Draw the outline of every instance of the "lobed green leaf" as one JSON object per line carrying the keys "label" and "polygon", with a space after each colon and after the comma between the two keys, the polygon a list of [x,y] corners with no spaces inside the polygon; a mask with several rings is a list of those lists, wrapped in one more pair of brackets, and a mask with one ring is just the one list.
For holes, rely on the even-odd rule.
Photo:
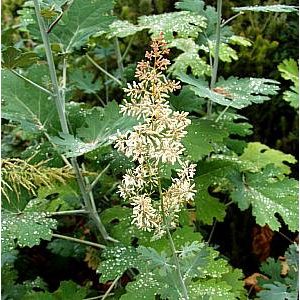
{"label": "lobed green leaf", "polygon": [[199,32],[201,32],[206,26],[205,18],[197,14],[185,11],[179,12],[166,13],[158,15],[142,16],[138,20],[139,25],[149,29],[149,31],[152,35],[152,37],[158,37],[162,31],[164,35],[164,39],[168,42],[172,41],[174,38],[174,33],[176,33],[176,36],[185,38],[192,37],[197,37]]}
{"label": "lobed green leaf", "polygon": [[82,127],[78,128],[76,137],[70,134],[60,133],[60,137],[53,137],[52,140],[55,144],[59,145],[67,157],[74,157],[79,156],[94,150],[102,146],[108,145],[114,142],[112,138],[120,132],[123,132],[132,128],[132,126],[137,124],[137,120],[130,117],[120,115],[119,107],[116,102],[113,101],[103,108],[96,107],[91,110],[88,118],[86,118],[85,123]]}
{"label": "lobed green leaf", "polygon": [[245,147],[244,152],[239,158],[240,160],[248,163],[250,162],[252,166],[249,170],[255,171],[259,171],[269,164],[274,164],[282,173],[287,175],[291,172],[290,168],[286,163],[293,164],[297,162],[294,156],[289,154],[285,154],[281,151],[269,148],[269,147],[258,142],[251,142],[253,143],[248,143],[246,149]]}
{"label": "lobed green leaf", "polygon": [[47,214],[42,212],[29,212],[25,211],[18,213],[20,214],[12,213],[7,211],[2,214],[2,225],[1,229],[2,249],[3,252],[7,252],[13,250],[16,245],[23,247],[27,246],[32,247],[40,244],[40,239],[47,240],[51,240],[52,236],[52,230],[56,229],[57,221],[51,218],[47,218]]}
{"label": "lobed green leaf", "polygon": [[262,103],[270,99],[269,95],[273,95],[277,94],[278,86],[279,82],[270,79],[248,78],[239,79],[236,77],[231,77],[226,80],[221,78],[217,83],[215,88],[212,91],[208,86],[207,82],[202,79],[198,79],[184,74],[180,74],[178,79],[190,85],[191,89],[197,96],[207,98],[218,104],[239,109],[246,107],[254,103]]}
{"label": "lobed green leaf", "polygon": [[137,252],[135,248],[130,246],[123,246],[119,245],[114,247],[108,247],[103,251],[102,256],[104,260],[102,261],[97,269],[97,273],[101,273],[100,279],[99,279],[102,284],[110,280],[113,280],[118,277],[123,275],[124,272],[129,269],[132,268],[140,269],[142,267],[140,259]]}
{"label": "lobed green leaf", "polygon": [[205,156],[215,151],[218,152],[219,148],[222,147],[223,141],[230,134],[225,130],[218,124],[213,121],[206,119],[198,119],[196,120],[192,120],[192,124],[187,127],[187,135],[183,138],[182,142],[186,149],[186,153],[189,158],[194,161],[198,161]]}
{"label": "lobed green leaf", "polygon": [[231,180],[234,185],[234,189],[231,194],[232,199],[236,202],[241,210],[246,210],[251,204],[252,208],[252,214],[255,216],[257,224],[261,226],[268,225],[273,230],[278,230],[281,226],[275,214],[280,214],[284,221],[289,227],[290,231],[296,231],[298,227],[298,182],[293,179],[285,178],[281,180],[274,179],[272,175],[273,171],[272,168],[266,168],[261,172],[254,174],[247,173],[243,176],[240,174],[232,175]]}
{"label": "lobed green leaf", "polygon": [[83,300],[87,294],[87,289],[79,286],[75,283],[72,281],[61,281],[59,287],[56,291],[52,293],[48,292],[36,292],[32,291],[32,292],[27,294],[24,296],[24,300],[61,300],[70,299],[79,300]]}
{"label": "lobed green leaf", "polygon": [[71,6],[65,11],[62,18],[50,33],[50,41],[61,44],[64,52],[70,52],[73,48],[77,48],[85,44],[90,36],[100,31],[107,30],[115,18],[111,14],[113,7],[113,1],[109,0],[98,0],[90,1],[87,6],[86,0],[77,0],[72,2]]}
{"label": "lobed green leaf", "polygon": [[[23,129],[34,132],[51,131],[57,131],[58,117],[54,101],[50,95],[26,82],[8,70],[2,70],[2,117],[9,120],[21,123]],[[46,69],[43,66],[31,67],[28,71],[27,77],[33,80],[39,76],[40,80],[45,76],[47,77]]]}
{"label": "lobed green leaf", "polygon": [[18,67],[23,68],[29,67],[38,61],[38,58],[35,52],[23,52],[20,50],[13,47],[8,47],[2,52],[3,64],[4,67],[9,69],[13,69]]}

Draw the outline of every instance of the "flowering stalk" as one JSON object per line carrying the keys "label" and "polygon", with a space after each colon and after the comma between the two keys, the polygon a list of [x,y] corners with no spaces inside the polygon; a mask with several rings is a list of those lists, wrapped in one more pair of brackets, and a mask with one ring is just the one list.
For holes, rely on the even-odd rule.
{"label": "flowering stalk", "polygon": [[[132,170],[127,170],[119,187],[120,196],[129,201],[133,208],[133,223],[140,229],[154,232],[154,238],[159,238],[166,233],[169,239],[176,266],[183,298],[188,299],[187,291],[182,278],[174,244],[169,229],[175,228],[178,221],[178,214],[183,206],[194,198],[195,192],[193,180],[196,166],[182,159],[185,149],[181,141],[187,133],[185,129],[191,122],[188,118],[188,113],[173,111],[168,102],[168,94],[180,88],[179,82],[167,79],[163,73],[171,62],[163,56],[169,53],[162,35],[158,39],[154,40],[151,45],[152,50],[145,55],[147,60],[138,63],[135,76],[139,80],[128,85],[124,90],[131,101],[124,100],[121,110],[123,114],[137,117],[141,122],[130,131],[117,137],[115,143],[115,147],[136,163],[136,168]],[[163,190],[161,184],[161,178],[162,167],[167,164],[179,165],[176,178],[171,178],[171,185]]]}
{"label": "flowering stalk", "polygon": [[180,267],[179,261],[177,256],[176,253],[177,252],[175,246],[171,233],[170,233],[168,221],[164,210],[164,206],[162,190],[160,182],[159,183],[159,192],[161,200],[161,209],[163,221],[165,226],[170,245],[172,252],[172,253],[176,267],[176,269],[180,285],[181,285],[182,293],[185,300],[189,299],[187,289],[184,282],[183,277],[181,272]]}

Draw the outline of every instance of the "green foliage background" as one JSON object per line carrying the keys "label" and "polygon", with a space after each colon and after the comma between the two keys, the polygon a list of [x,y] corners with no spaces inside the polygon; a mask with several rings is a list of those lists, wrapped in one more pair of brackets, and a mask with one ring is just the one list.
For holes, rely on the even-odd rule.
{"label": "green foliage background", "polygon": [[[2,158],[20,158],[33,165],[41,163],[51,171],[61,170],[65,163],[61,156],[76,157],[85,167],[85,176],[94,181],[98,173],[102,174],[95,188],[95,200],[100,217],[111,237],[121,241],[118,245],[109,244],[104,251],[54,237],[59,233],[82,240],[103,243],[93,222],[85,215],[58,215],[62,211],[83,209],[80,191],[74,178],[69,178],[67,186],[58,180],[47,186],[37,183],[34,192],[21,182],[26,169],[16,177],[20,185],[17,198],[10,178],[3,176],[6,197],[2,204],[2,270],[4,299],[83,299],[105,293],[113,280],[118,279],[114,294],[106,299],[178,299],[177,283],[174,274],[175,263],[165,237],[153,242],[151,233],[138,230],[131,222],[131,206],[120,201],[116,187],[126,170],[135,167],[127,158],[113,149],[111,138],[118,132],[129,130],[138,122],[134,118],[120,117],[119,106],[124,96],[122,87],[133,81],[136,63],[142,59],[149,44],[150,37],[160,32],[155,23],[160,23],[170,44],[172,64],[169,75],[181,80],[184,86],[180,92],[169,98],[174,109],[189,111],[193,121],[183,141],[187,157],[197,163],[195,204],[182,211],[179,220],[180,226],[171,233],[178,252],[181,270],[185,276],[191,299],[248,299],[243,284],[244,277],[258,271],[270,277],[269,281],[260,283],[264,290],[251,298],[269,299],[278,295],[296,300],[298,264],[295,259],[299,247],[289,242],[295,238],[298,228],[298,181],[298,114],[296,101],[298,85],[298,13],[279,13],[247,12],[232,21],[232,27],[223,27],[218,82],[212,91],[206,79],[210,76],[208,52],[214,47],[216,14],[212,7],[205,8],[198,0],[174,1],[153,0],[95,1],[87,7],[85,1],[77,0],[49,34],[58,74],[63,70],[62,58],[68,59],[68,80],[65,95],[70,134],[61,133],[59,119],[53,102],[46,91],[53,89],[45,61],[45,55],[31,2],[4,0],[2,8],[3,69],[2,74]],[[274,233],[270,256],[262,265],[251,251],[251,230],[257,225],[269,227]],[[42,3],[44,17],[48,27],[64,8],[64,0],[44,1]],[[238,6],[261,5],[260,0],[238,1],[225,0],[223,4],[223,18],[227,19],[234,15],[231,7]],[[281,278],[278,256],[285,254],[290,269],[285,278]],[[206,116],[206,103],[213,100],[215,110],[211,116]],[[268,1],[262,5],[281,4],[298,5],[295,1]],[[39,90],[24,81],[20,74],[40,85]],[[167,184],[171,177],[172,167],[167,166],[164,178]],[[216,6],[216,1],[205,1],[206,5]]]}

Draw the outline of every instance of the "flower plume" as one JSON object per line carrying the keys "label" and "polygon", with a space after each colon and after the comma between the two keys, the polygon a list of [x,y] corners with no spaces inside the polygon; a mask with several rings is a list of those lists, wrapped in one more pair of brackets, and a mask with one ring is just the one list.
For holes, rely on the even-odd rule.
{"label": "flower plume", "polygon": [[[191,122],[188,118],[188,113],[173,111],[168,103],[169,94],[181,88],[179,82],[167,79],[164,73],[171,61],[164,57],[170,52],[162,36],[151,42],[151,51],[145,54],[146,59],[138,63],[135,75],[138,81],[128,85],[124,90],[130,101],[125,100],[121,108],[121,113],[136,117],[142,121],[129,132],[119,135],[115,142],[116,148],[137,163],[137,167],[133,170],[128,170],[124,176],[119,189],[120,196],[130,201],[133,208],[133,223],[143,230],[155,230],[156,237],[165,233],[163,215],[169,220],[169,226],[176,226],[179,211],[184,204],[193,199],[195,192],[192,180],[196,165],[190,165],[181,158],[185,150],[181,140],[187,133],[185,129]],[[158,199],[156,195],[160,184],[160,169],[163,164],[174,164],[179,163],[181,167],[177,172],[179,178],[172,178],[172,183],[169,188],[161,192]]]}

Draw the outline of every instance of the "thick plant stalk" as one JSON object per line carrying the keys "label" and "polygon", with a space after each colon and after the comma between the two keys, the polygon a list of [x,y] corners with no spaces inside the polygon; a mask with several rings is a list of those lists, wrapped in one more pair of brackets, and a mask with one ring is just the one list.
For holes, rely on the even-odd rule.
{"label": "thick plant stalk", "polygon": [[68,129],[66,117],[64,111],[64,104],[63,106],[61,95],[57,78],[56,73],[55,66],[53,58],[49,40],[46,31],[46,26],[42,17],[38,0],[34,0],[35,11],[39,27],[43,42],[47,59],[49,70],[51,80],[53,87],[53,97],[55,102],[59,117],[61,126],[63,133],[69,133],[69,129]]}
{"label": "thick plant stalk", "polygon": [[[69,129],[67,124],[67,120],[65,112],[64,88],[61,90],[58,83],[54,61],[48,36],[46,27],[44,21],[42,17],[38,0],[34,0],[35,11],[38,23],[44,46],[49,69],[50,76],[53,87],[53,96],[56,106],[58,113],[61,126],[63,133],[69,134]],[[71,163],[75,173],[76,177],[84,202],[86,208],[101,234],[104,239],[108,241],[109,237],[104,226],[101,221],[99,216],[97,212],[93,209],[90,197],[87,191],[83,175],[82,174],[76,158],[71,158]],[[64,78],[66,74],[66,62],[64,59]]]}
{"label": "thick plant stalk", "polygon": [[174,259],[178,281],[180,283],[181,293],[182,291],[182,296],[184,300],[188,300],[189,299],[188,292],[181,273],[179,261],[176,252],[175,244],[174,244],[172,236],[169,229],[169,225],[166,216],[164,209],[163,195],[160,181],[159,180],[158,189],[159,187],[159,192],[161,204],[161,209],[163,221],[163,223],[166,229],[167,235],[169,242],[172,254]]}
{"label": "thick plant stalk", "polygon": [[[218,0],[217,3],[217,18],[216,35],[216,39],[213,65],[211,80],[210,87],[212,90],[215,86],[215,85],[217,77],[218,67],[219,58],[220,40],[221,23],[222,11],[222,0]],[[212,109],[212,100],[208,101],[207,110],[207,114],[210,115],[211,115]]]}

